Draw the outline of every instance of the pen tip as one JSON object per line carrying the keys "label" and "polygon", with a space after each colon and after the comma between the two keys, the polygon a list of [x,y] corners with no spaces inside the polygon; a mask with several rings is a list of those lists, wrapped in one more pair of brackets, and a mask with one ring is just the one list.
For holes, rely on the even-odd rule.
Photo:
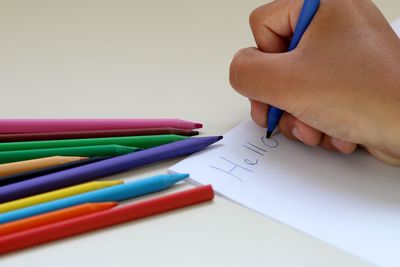
{"label": "pen tip", "polygon": [[169,187],[170,186],[185,179],[189,177],[189,174],[181,174],[177,173],[175,174],[171,174],[167,175],[168,183]]}
{"label": "pen tip", "polygon": [[272,131],[267,131],[266,138],[268,138],[269,139],[272,135]]}

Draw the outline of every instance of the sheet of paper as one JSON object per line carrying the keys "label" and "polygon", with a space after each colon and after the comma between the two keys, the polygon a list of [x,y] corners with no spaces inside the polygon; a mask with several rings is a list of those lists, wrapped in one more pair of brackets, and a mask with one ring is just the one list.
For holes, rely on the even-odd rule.
{"label": "sheet of paper", "polygon": [[212,184],[216,192],[234,201],[355,255],[373,263],[385,266],[400,266],[399,250],[400,246],[400,168],[388,166],[376,160],[362,150],[352,155],[344,155],[328,152],[319,148],[311,148],[301,144],[289,141],[280,134],[269,141],[265,136],[265,130],[248,120],[226,134],[223,140],[203,152],[193,155],[170,168],[171,172],[190,173],[192,181],[201,184]]}
{"label": "sheet of paper", "polygon": [[395,31],[400,38],[400,18],[396,20],[392,23],[392,26]]}

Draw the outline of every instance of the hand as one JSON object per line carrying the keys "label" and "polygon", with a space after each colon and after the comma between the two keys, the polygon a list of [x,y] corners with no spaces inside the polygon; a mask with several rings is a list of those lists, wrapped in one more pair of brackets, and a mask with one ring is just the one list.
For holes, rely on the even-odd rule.
{"label": "hand", "polygon": [[258,8],[250,14],[250,24],[258,48],[248,48],[240,50],[234,57],[230,70],[230,82],[237,91],[250,99],[252,119],[261,126],[266,127],[266,116],[269,103],[287,112],[281,118],[279,127],[281,132],[290,139],[299,140],[308,145],[315,146],[319,145],[327,149],[344,153],[352,153],[358,145],[368,150],[371,154],[387,163],[400,165],[400,40],[377,8],[368,0],[322,0],[318,11],[296,49],[290,52],[286,52],[300,12],[303,4],[301,0],[278,0]]}

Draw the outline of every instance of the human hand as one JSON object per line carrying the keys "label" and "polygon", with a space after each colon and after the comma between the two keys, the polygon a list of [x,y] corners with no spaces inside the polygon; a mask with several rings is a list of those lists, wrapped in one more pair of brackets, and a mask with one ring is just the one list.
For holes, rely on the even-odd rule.
{"label": "human hand", "polygon": [[278,0],[258,8],[250,14],[250,24],[258,48],[248,48],[240,50],[234,57],[230,70],[230,83],[241,94],[249,98],[251,103],[251,112],[253,120],[265,128],[268,103],[286,111],[280,121],[279,127],[281,132],[290,139],[299,140],[306,144],[344,153],[352,153],[359,144],[374,156],[389,164],[400,165],[400,40],[383,16],[370,0],[322,0],[319,9],[296,49],[290,52],[286,52],[303,4],[302,0]]}

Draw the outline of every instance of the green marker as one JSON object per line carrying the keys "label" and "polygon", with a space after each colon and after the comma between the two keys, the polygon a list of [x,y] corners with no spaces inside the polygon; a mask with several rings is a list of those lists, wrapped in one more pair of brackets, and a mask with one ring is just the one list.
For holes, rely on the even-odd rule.
{"label": "green marker", "polygon": [[84,157],[107,156],[116,156],[131,153],[140,149],[133,147],[124,146],[116,145],[101,145],[99,146],[93,146],[71,147],[54,148],[44,149],[28,150],[6,151],[0,152],[0,163],[4,163],[13,162],[32,159],[53,156],[80,156]]}
{"label": "green marker", "polygon": [[188,138],[189,137],[177,135],[150,135],[148,136],[139,136],[117,137],[96,138],[74,139],[53,140],[43,141],[12,142],[0,143],[0,151],[28,150],[35,149],[60,148],[65,147],[94,146],[95,145],[120,145],[133,147],[148,148],[157,146],[177,141]]}

